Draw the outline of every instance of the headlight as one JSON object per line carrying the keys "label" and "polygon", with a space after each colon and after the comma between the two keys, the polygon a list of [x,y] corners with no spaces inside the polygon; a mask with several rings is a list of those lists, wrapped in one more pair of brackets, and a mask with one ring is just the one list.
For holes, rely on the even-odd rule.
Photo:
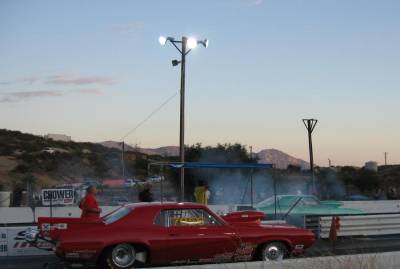
{"label": "headlight", "polygon": [[28,228],[25,233],[25,240],[30,243],[34,243],[36,242],[38,238],[39,232],[37,229],[33,228]]}

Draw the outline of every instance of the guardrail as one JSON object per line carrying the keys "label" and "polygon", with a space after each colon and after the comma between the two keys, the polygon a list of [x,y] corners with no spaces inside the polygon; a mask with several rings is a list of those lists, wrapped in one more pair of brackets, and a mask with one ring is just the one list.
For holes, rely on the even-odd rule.
{"label": "guardrail", "polygon": [[[36,223],[39,216],[44,217],[50,217],[50,210],[53,217],[80,217],[82,211],[76,206],[71,206],[69,207],[52,207],[51,211],[49,207],[37,207],[33,209],[29,207],[0,207],[0,227],[3,226],[16,225],[20,223]],[[209,208],[219,215],[221,215],[235,211],[237,211],[237,205],[210,205]],[[118,206],[101,206],[102,210],[102,215],[107,214],[120,207]]]}
{"label": "guardrail", "polygon": [[339,217],[340,228],[337,232],[337,236],[343,236],[341,237],[350,236],[354,237],[357,236],[374,236],[387,235],[400,234],[400,213],[396,212],[391,213],[374,213],[339,215],[309,215],[305,216],[305,227],[314,231],[317,237],[325,239],[330,237],[329,236],[332,224],[332,216]]}

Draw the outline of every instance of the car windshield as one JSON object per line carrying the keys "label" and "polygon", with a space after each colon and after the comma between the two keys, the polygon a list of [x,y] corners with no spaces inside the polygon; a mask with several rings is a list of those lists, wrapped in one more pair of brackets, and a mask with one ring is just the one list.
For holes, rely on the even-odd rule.
{"label": "car windshield", "polygon": [[113,223],[129,214],[131,211],[132,210],[126,207],[122,207],[103,217],[103,220],[105,224],[109,224]]}
{"label": "car windshield", "polygon": [[306,206],[318,206],[320,204],[319,201],[312,197],[303,197],[301,201],[300,202],[301,205]]}
{"label": "car windshield", "polygon": [[[257,207],[264,207],[273,206],[275,203],[275,198],[274,196],[269,198],[268,198],[265,200],[257,204]],[[283,198],[278,196],[276,198],[278,204],[279,202],[279,201]]]}
{"label": "car windshield", "polygon": [[[277,199],[277,206],[282,207],[290,207],[295,203],[297,202],[300,197],[301,199],[297,206],[301,207],[302,206],[317,206],[320,204],[318,200],[313,197],[309,197],[305,196],[306,197],[298,196],[277,196],[276,201]],[[257,204],[257,207],[263,207],[274,206],[275,202],[275,197],[271,197]]]}

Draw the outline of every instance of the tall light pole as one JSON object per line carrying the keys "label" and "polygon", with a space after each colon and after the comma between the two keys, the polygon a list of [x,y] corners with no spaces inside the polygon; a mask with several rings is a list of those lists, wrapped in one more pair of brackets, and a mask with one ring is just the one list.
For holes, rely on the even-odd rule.
{"label": "tall light pole", "polygon": [[387,159],[388,153],[386,152],[384,152],[384,161],[386,167],[387,165]]}
{"label": "tall light pole", "polygon": [[[177,40],[173,37],[169,37],[159,36],[159,43],[164,46],[168,41],[180,52],[181,56],[181,60],[172,60],[172,65],[176,66],[181,63],[181,68],[180,103],[180,124],[179,147],[179,153],[180,163],[185,163],[184,148],[184,142],[185,114],[185,75],[186,55],[199,44],[202,44],[207,49],[209,41],[207,39],[203,40],[198,40],[194,38],[190,38],[183,36],[181,40]],[[184,169],[183,166],[180,170],[180,202],[184,202]],[[181,49],[180,47],[176,44],[181,44]]]}
{"label": "tall light pole", "polygon": [[307,130],[308,134],[309,147],[310,163],[311,178],[312,180],[313,192],[316,192],[315,180],[314,173],[314,165],[313,154],[312,137],[312,133],[318,121],[317,119],[304,119],[302,120]]}

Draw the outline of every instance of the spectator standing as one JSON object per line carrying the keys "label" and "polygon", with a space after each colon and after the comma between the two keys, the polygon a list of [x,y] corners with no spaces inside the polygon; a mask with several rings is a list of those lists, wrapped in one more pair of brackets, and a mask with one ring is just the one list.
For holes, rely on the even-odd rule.
{"label": "spectator standing", "polygon": [[143,190],[139,193],[139,197],[138,197],[140,202],[152,202],[154,201],[152,192],[151,191],[152,186],[150,184],[146,184]]}
{"label": "spectator standing", "polygon": [[204,183],[204,181],[200,180],[197,187],[195,187],[194,191],[194,195],[197,203],[200,203],[206,205],[208,204],[208,200],[211,194],[208,188],[207,184]]}
{"label": "spectator standing", "polygon": [[87,188],[85,197],[80,201],[79,207],[82,211],[81,218],[95,220],[100,218],[100,214],[102,211],[98,204],[96,197],[97,192],[97,188],[93,185]]}

